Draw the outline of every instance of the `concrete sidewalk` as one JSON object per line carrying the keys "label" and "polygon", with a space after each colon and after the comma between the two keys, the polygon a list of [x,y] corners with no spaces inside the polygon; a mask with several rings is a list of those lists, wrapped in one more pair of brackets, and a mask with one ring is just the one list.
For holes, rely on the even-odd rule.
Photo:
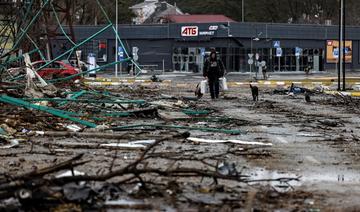
{"label": "concrete sidewalk", "polygon": [[[300,82],[306,84],[315,82],[320,82],[329,85],[337,82],[337,77],[336,73],[323,72],[313,73],[307,76],[302,72],[281,72],[277,73],[269,73],[269,77],[267,81],[272,83],[277,82],[285,82],[285,84],[290,84],[293,82]],[[198,73],[171,72],[170,72],[166,72],[165,74],[156,76],[163,81],[182,82],[180,83],[193,82],[198,82],[203,80],[202,74]],[[97,79],[90,78],[86,78],[86,81],[107,82],[126,82],[130,83],[139,82],[151,82],[152,75],[147,74],[136,77],[131,77],[128,75],[124,75],[120,78],[115,78],[114,75],[102,74],[104,75],[98,75]],[[237,73],[233,72],[227,74],[226,77],[229,82],[254,82],[255,73]],[[360,73],[356,72],[348,72],[346,78],[346,82],[351,84],[355,84],[360,82]],[[260,83],[264,81],[259,76],[258,81]]]}
{"label": "concrete sidewalk", "polygon": [[[306,76],[304,72],[268,72],[269,80],[277,80],[279,79],[286,80],[313,78],[326,78],[330,77],[333,78],[337,78],[337,72],[332,71],[330,72],[313,72]],[[201,78],[203,73],[181,72],[169,72],[159,73],[155,72],[153,73],[140,74],[136,79],[150,79],[152,75],[156,74],[155,75],[162,79],[169,79],[173,78],[174,79],[178,78],[182,79]],[[248,80],[255,78],[255,73],[245,72],[231,72],[227,74],[227,78],[231,79]],[[99,78],[115,78],[114,74],[110,72],[99,72],[98,75]],[[360,77],[360,72],[352,71],[346,72],[346,77]],[[126,72],[121,75],[121,79],[133,79],[134,77],[127,74]],[[262,75],[258,74],[258,78],[261,79]]]}

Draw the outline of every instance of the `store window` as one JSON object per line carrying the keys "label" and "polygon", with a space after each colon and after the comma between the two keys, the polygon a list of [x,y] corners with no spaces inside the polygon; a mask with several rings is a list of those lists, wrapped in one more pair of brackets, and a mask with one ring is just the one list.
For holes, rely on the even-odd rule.
{"label": "store window", "polygon": [[310,67],[314,71],[323,71],[324,63],[324,50],[316,48],[306,48],[302,49],[302,54],[297,56],[295,53],[295,48],[283,48],[283,54],[280,58],[276,56],[276,49],[271,49],[271,58],[270,67],[269,71],[281,72],[286,71],[304,71],[305,67]]}

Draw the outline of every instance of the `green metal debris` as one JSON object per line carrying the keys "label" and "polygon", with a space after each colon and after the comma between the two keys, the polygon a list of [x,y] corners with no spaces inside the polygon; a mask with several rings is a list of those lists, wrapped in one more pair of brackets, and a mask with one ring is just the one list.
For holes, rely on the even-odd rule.
{"label": "green metal debris", "polygon": [[106,113],[102,114],[103,116],[112,117],[128,117],[132,115],[132,113],[128,112],[114,112],[112,113]]}
{"label": "green metal debris", "polygon": [[4,129],[0,128],[0,134],[2,135],[6,135],[7,134]]}
{"label": "green metal debris", "polygon": [[137,104],[141,105],[146,103],[146,101],[144,100],[111,100],[102,99],[98,100],[94,99],[75,99],[57,98],[36,98],[32,99],[24,99],[24,100],[32,102],[41,102],[45,101],[54,102],[66,102],[85,103],[103,103],[122,104]]}
{"label": "green metal debris", "polygon": [[206,110],[198,110],[184,109],[182,112],[188,115],[207,115],[211,113],[210,111]]}
{"label": "green metal debris", "polygon": [[[87,91],[83,90],[81,90],[81,91],[73,93],[70,98],[71,100],[75,100],[79,97],[87,93]],[[69,101],[65,101],[60,103],[59,102],[59,106],[62,106],[67,104],[68,102]]]}
{"label": "green metal debris", "polygon": [[233,119],[226,117],[192,117],[189,119],[175,119],[178,121],[187,121],[191,120],[196,121],[215,122],[222,123],[228,123],[232,121]]}
{"label": "green metal debris", "polygon": [[20,107],[23,107],[29,109],[33,109],[41,111],[52,114],[52,115],[57,116],[61,118],[67,119],[69,120],[80,124],[91,128],[95,128],[97,125],[93,123],[87,121],[72,117],[73,116],[68,115],[66,111],[63,111],[56,109],[44,106],[32,104],[32,103],[24,101],[23,100],[7,96],[8,95],[3,95],[1,96],[0,97],[0,102],[2,102],[6,103]]}
{"label": "green metal debris", "polygon": [[[14,58],[9,59],[11,58],[9,57],[8,61],[0,64],[0,66],[6,67],[5,66],[12,63],[23,59],[23,55],[22,55]],[[31,55],[37,52],[40,54],[40,50],[37,48],[35,49],[34,49],[28,52],[29,55]]]}

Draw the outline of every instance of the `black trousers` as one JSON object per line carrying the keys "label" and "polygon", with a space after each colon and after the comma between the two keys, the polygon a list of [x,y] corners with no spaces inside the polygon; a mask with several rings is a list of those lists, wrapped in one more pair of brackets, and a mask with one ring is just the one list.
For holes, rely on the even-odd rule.
{"label": "black trousers", "polygon": [[212,99],[219,98],[219,79],[217,78],[215,79],[209,79],[208,84],[209,84],[209,88],[211,96]]}

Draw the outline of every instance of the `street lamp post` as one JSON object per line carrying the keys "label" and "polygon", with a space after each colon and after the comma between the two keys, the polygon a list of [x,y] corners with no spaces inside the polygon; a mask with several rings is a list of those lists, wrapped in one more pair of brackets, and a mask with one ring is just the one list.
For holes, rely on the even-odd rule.
{"label": "street lamp post", "polygon": [[246,21],[245,20],[244,7],[244,0],[242,0],[242,22]]}
{"label": "street lamp post", "polygon": [[347,90],[346,89],[346,56],[346,16],[345,11],[346,13],[345,3],[346,5],[345,0],[341,0],[342,2],[342,21],[343,29],[342,27],[343,39],[343,58],[342,56],[343,64],[343,91]]}
{"label": "street lamp post", "polygon": [[[252,56],[250,59],[253,59],[253,37],[251,37],[250,53]],[[252,64],[248,64],[250,65],[250,81],[252,77]]]}
{"label": "street lamp post", "polygon": [[227,53],[226,58],[226,67],[230,66],[229,65],[230,56],[229,58],[230,52],[230,38],[234,36],[231,33],[230,29],[231,25],[230,27],[231,22],[228,22],[226,26],[225,24],[220,25],[220,28],[228,30],[227,31],[227,46],[226,55]]}
{"label": "street lamp post", "polygon": [[[117,64],[118,60],[118,41],[117,37],[118,29],[118,0],[116,0],[116,27],[115,42],[115,62],[116,60],[115,69],[115,76],[117,79],[118,75],[118,62]],[[121,70],[120,71],[121,73]]]}
{"label": "street lamp post", "polygon": [[[254,57],[253,52],[253,41],[258,41],[261,39],[258,37],[262,35],[262,32],[259,33],[255,36],[257,37],[253,37],[252,35],[251,39],[250,48],[250,52],[252,56],[252,58],[249,59],[253,59],[253,55]],[[250,80],[252,77],[252,68],[253,64],[249,64],[250,66]]]}
{"label": "street lamp post", "polygon": [[345,62],[346,64],[345,55],[345,10],[344,6],[345,6],[344,0],[339,0],[339,34],[338,60],[338,88],[339,92],[341,89],[341,73],[343,76],[343,88],[342,88],[345,92],[346,88],[345,69],[346,69]]}

